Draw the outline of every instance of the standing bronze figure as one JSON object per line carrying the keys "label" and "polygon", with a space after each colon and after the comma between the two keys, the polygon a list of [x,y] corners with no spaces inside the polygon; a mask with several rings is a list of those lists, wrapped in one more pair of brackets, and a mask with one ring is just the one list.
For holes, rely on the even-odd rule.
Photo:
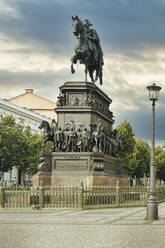
{"label": "standing bronze figure", "polygon": [[[91,81],[95,83],[98,79],[99,77],[100,85],[102,85],[103,81],[102,69],[104,64],[103,59],[103,53],[101,48],[99,36],[95,30],[90,28],[93,25],[86,19],[82,22],[77,16],[73,17],[72,16],[73,24],[73,33],[76,37],[78,41],[78,43],[75,48],[74,51],[75,51],[75,55],[71,58],[71,72],[74,73],[75,71],[72,64],[76,64],[78,60],[80,63],[85,65],[85,79],[87,83],[87,74],[88,72],[91,79]],[[94,72],[96,72],[95,79],[94,76]]]}

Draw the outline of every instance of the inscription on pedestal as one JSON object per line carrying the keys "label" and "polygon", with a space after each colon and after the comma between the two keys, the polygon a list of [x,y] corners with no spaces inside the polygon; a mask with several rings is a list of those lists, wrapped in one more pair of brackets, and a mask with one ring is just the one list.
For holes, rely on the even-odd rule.
{"label": "inscription on pedestal", "polygon": [[54,169],[57,170],[71,171],[76,170],[76,171],[79,170],[88,170],[88,160],[84,159],[85,160],[78,160],[66,159],[68,160],[64,159],[62,159],[58,160],[58,159],[54,161]]}

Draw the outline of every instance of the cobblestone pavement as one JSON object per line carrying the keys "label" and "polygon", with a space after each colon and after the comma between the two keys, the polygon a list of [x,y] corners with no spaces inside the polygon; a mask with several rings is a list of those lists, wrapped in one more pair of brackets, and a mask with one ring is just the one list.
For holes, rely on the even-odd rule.
{"label": "cobblestone pavement", "polygon": [[159,204],[159,220],[152,222],[145,222],[146,208],[140,208],[115,209],[93,210],[77,211],[75,210],[53,210],[55,209],[47,210],[0,210],[0,248],[79,248],[159,248],[165,248],[165,203]]}

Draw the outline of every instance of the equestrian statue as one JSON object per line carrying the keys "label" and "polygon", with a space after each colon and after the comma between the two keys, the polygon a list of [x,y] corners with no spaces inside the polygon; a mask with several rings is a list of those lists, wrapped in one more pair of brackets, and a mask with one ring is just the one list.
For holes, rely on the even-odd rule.
{"label": "equestrian statue", "polygon": [[[103,58],[103,54],[102,49],[100,43],[100,39],[96,31],[96,30],[90,28],[93,24],[88,20],[86,19],[82,22],[77,16],[73,17],[72,15],[73,25],[73,33],[76,38],[77,38],[78,42],[75,47],[74,52],[75,50],[75,54],[71,59],[71,72],[74,73],[75,71],[73,64],[76,64],[78,60],[80,63],[85,65],[85,80],[87,83],[87,74],[88,72],[92,82],[95,83],[99,78],[100,84],[101,86],[103,82],[102,68],[104,63]],[[94,76],[94,71],[95,73],[95,79]]]}

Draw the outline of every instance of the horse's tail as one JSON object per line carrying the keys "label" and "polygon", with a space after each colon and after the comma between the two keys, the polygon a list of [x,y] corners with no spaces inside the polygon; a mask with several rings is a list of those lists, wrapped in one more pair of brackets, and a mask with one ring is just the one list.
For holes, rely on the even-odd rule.
{"label": "horse's tail", "polygon": [[99,74],[100,85],[102,85],[103,81],[102,69],[102,65],[101,67],[100,65]]}

